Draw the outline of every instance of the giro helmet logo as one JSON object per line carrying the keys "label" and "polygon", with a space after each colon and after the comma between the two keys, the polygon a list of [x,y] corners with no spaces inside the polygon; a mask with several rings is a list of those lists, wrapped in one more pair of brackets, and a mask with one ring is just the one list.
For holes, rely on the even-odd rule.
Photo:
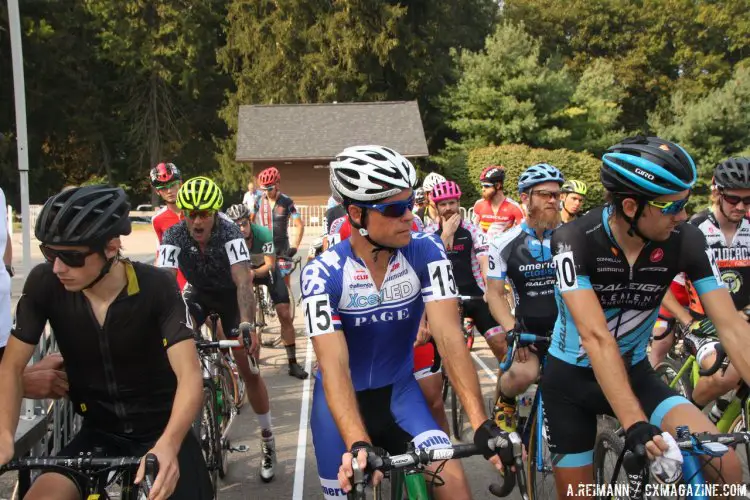
{"label": "giro helmet logo", "polygon": [[635,168],[635,173],[650,180],[654,180],[655,176],[654,175],[639,168]]}

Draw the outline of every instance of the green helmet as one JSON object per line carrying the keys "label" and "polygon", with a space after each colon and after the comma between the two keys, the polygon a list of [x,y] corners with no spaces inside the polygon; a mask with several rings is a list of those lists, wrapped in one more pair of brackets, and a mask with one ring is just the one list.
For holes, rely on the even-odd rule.
{"label": "green helmet", "polygon": [[574,193],[578,194],[582,196],[586,196],[588,189],[587,185],[583,181],[575,180],[568,180],[562,185],[561,190],[562,193]]}
{"label": "green helmet", "polygon": [[215,182],[206,177],[199,176],[187,180],[179,189],[176,202],[177,206],[180,210],[211,210],[216,211],[220,210],[223,204],[223,196],[221,190]]}

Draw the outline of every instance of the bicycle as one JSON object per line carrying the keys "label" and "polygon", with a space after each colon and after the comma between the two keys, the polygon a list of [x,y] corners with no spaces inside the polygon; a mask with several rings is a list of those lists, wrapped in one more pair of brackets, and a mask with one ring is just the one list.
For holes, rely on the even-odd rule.
{"label": "bicycle", "polygon": [[[19,471],[19,498],[23,498],[27,494],[31,484],[31,471],[49,469],[59,472],[71,474],[81,478],[83,487],[82,496],[88,500],[105,500],[118,497],[122,500],[147,500],[158,472],[158,460],[156,456],[150,453],[145,456],[145,474],[144,479],[139,486],[133,485],[142,457],[118,457],[94,458],[90,454],[77,457],[43,457],[23,458],[12,461],[5,465],[0,467],[0,475],[12,471]],[[114,486],[119,486],[119,494],[107,490]]]}
{"label": "bicycle", "polygon": [[[277,265],[285,282],[289,299],[291,320],[294,321],[296,312],[296,308],[301,302],[302,297],[296,300],[291,283],[286,277],[292,275],[300,265],[302,256],[296,255],[293,257],[279,256]],[[276,319],[277,315],[268,288],[264,285],[256,285],[256,324],[262,332],[263,327],[268,326],[266,318]],[[263,347],[276,347],[280,345],[282,341],[281,335],[277,334],[272,340],[262,342]]]}
{"label": "bicycle", "polygon": [[[235,393],[231,385],[234,379],[232,370],[227,364],[222,350],[241,346],[248,348],[251,342],[247,335],[241,340],[216,340],[215,327],[217,318],[212,313],[208,328],[210,341],[199,337],[195,340],[203,372],[203,400],[200,413],[193,424],[193,429],[201,446],[211,479],[215,498],[218,490],[218,478],[222,479],[226,476],[228,463],[228,452],[245,452],[249,450],[245,444],[233,448],[228,437],[232,425],[239,411],[234,401],[230,404],[227,398]],[[240,332],[235,328],[230,335],[236,338]],[[239,376],[235,383],[244,385]]]}
{"label": "bicycle", "polygon": [[[465,421],[467,418],[460,399],[452,388],[445,369],[443,369],[443,379],[442,398],[445,403],[450,395],[451,419],[453,435],[456,439],[461,440]],[[461,321],[465,342],[468,350],[471,351],[474,342],[473,325],[473,320],[465,321],[463,303],[468,301],[485,300],[480,296],[459,296],[459,314]],[[440,356],[435,344],[435,361],[434,365],[440,366]]]}
{"label": "bicycle", "polygon": [[[424,476],[426,466],[434,462],[465,458],[481,454],[475,444],[457,445],[447,448],[426,451],[414,449],[413,443],[410,443],[406,453],[389,457],[385,452],[368,454],[367,471],[381,470],[390,483],[390,500],[399,500],[406,498],[413,500],[426,500],[433,497],[432,491],[444,483],[439,476],[440,467],[433,473],[430,486]],[[494,496],[503,497],[509,495],[517,485],[522,499],[528,498],[526,492],[526,481],[522,464],[523,446],[517,432],[491,439],[488,443],[491,450],[503,450],[510,447],[513,455],[513,463],[504,465],[503,475],[505,479],[501,485],[491,484],[488,489]],[[365,488],[368,481],[367,472],[360,469],[356,458],[352,457],[353,476],[351,481],[353,487],[347,497],[350,500],[366,500]],[[373,487],[373,499],[382,500],[382,485]],[[515,466],[515,474],[511,473],[509,466]]]}
{"label": "bicycle", "polygon": [[[545,429],[543,424],[544,420],[542,395],[533,384],[524,394],[535,393],[530,404],[523,404],[522,408],[529,407],[531,418],[520,416],[518,426],[522,431],[522,439],[528,450],[528,455],[526,465],[526,473],[529,483],[529,498],[533,500],[540,498],[557,498],[551,458]],[[504,374],[512,364],[514,352],[517,348],[535,345],[549,345],[550,337],[511,331],[506,336],[508,347],[507,355],[500,365],[500,369]],[[540,358],[540,365],[543,370],[544,360]]]}
{"label": "bicycle", "polygon": [[[676,442],[683,458],[681,481],[685,487],[680,488],[674,483],[652,488],[648,487],[650,475],[644,450],[638,455],[624,449],[624,432],[621,428],[618,432],[608,430],[599,434],[594,450],[595,483],[597,487],[597,498],[628,497],[634,500],[642,500],[648,491],[649,496],[665,493],[670,496],[688,496],[698,499],[707,499],[711,496],[703,493],[710,490],[702,471],[701,457],[714,458],[723,456],[730,448],[741,444],[750,445],[750,433],[742,432],[713,434],[709,433],[695,433],[691,434],[687,426],[679,426],[677,430]],[[611,476],[605,472],[606,461],[613,456],[617,456]],[[731,488],[745,491],[744,485],[726,485]],[[620,475],[621,468],[625,470],[627,477],[623,481]],[[685,495],[685,491],[694,493]],[[737,496],[735,492],[731,492],[732,496]],[[622,480],[617,484],[618,479]]]}

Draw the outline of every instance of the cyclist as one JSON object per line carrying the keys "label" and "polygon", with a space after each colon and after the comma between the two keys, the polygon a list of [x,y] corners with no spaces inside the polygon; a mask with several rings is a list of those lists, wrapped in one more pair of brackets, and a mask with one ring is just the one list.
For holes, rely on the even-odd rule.
{"label": "cyclist", "polygon": [[420,219],[420,223],[426,225],[437,221],[439,216],[438,217],[437,209],[431,199],[431,193],[434,186],[447,180],[445,177],[435,172],[430,172],[425,178],[423,182],[422,188],[426,198],[426,210],[424,210]]}
{"label": "cyclist", "polygon": [[183,212],[185,219],[167,230],[159,250],[158,266],[167,269],[176,274],[178,269],[183,272],[189,283],[183,293],[186,302],[195,321],[196,330],[204,323],[211,312],[216,312],[225,331],[236,329],[251,333],[252,345],[247,356],[243,347],[233,349],[238,368],[246,384],[251,403],[260,423],[262,458],[260,474],[263,481],[270,481],[274,477],[275,461],[275,446],[271,424],[270,406],[266,387],[260,373],[253,373],[248,356],[255,356],[259,348],[258,336],[254,324],[253,272],[250,263],[250,254],[241,231],[233,221],[219,212],[224,201],[220,188],[210,179],[205,177],[194,177],[185,182],[178,192],[177,205]]}
{"label": "cyclist", "polygon": [[480,176],[482,198],[475,203],[474,208],[473,223],[478,226],[487,234],[490,240],[495,236],[520,223],[524,216],[520,206],[514,201],[506,196],[503,191],[503,186],[505,178],[505,168],[501,166],[490,165],[483,170]]}
{"label": "cyclist", "polygon": [[[736,310],[743,320],[749,319],[743,310],[750,305],[750,222],[744,214],[750,205],[750,158],[737,157],[727,159],[715,167],[713,178],[712,207],[697,214],[689,222],[698,227],[705,237],[721,275],[721,279],[729,290]],[[701,407],[735,388],[740,380],[740,375],[731,363],[725,373],[719,372],[710,377],[702,377],[694,389],[692,395],[694,403]],[[689,310],[694,320],[700,320],[706,317],[706,312],[693,284],[688,282],[688,290],[690,298]],[[701,359],[705,368],[711,366],[715,359],[715,352],[711,352]]]}
{"label": "cyclist", "polygon": [[[350,490],[352,453],[356,456],[360,466],[365,468],[367,451],[378,445],[393,454],[403,452],[409,439],[419,448],[436,448],[450,446],[450,440],[435,422],[413,375],[412,347],[424,309],[433,320],[431,332],[444,356],[452,381],[461,381],[455,386],[475,430],[475,444],[486,447],[487,439],[502,432],[485,416],[477,376],[460,332],[456,297],[458,292],[449,261],[437,236],[411,232],[415,169],[407,159],[389,148],[378,146],[358,146],[345,149],[331,164],[335,187],[343,197],[351,223],[356,229],[348,239],[334,246],[302,270],[302,286],[306,325],[320,365],[314,391],[311,425],[319,473],[325,498],[333,499]],[[446,484],[435,492],[438,498],[469,498],[468,487],[459,462],[448,461],[441,473]],[[486,450],[485,454],[499,467],[499,459]],[[375,483],[382,476],[374,473]]]}
{"label": "cyclist", "polygon": [[[608,194],[608,204],[556,229],[551,242],[557,282],[558,314],[541,382],[547,434],[555,468],[557,491],[568,491],[568,487],[593,482],[592,458],[598,414],[616,415],[625,431],[625,448],[638,453],[644,445],[649,456],[659,456],[669,447],[660,435],[661,428],[673,434],[677,426],[687,425],[692,432],[718,432],[703,413],[682,396],[677,396],[653,371],[646,358],[648,342],[661,300],[674,276],[683,270],[693,282],[720,334],[725,348],[740,372],[750,379],[750,354],[745,353],[750,326],[737,315],[698,227],[683,223],[686,217],[684,208],[696,179],[696,167],[689,154],[676,144],[654,137],[633,136],[608,149],[602,158],[601,181]],[[710,475],[719,470],[726,482],[735,483],[742,480],[738,457],[731,451],[705,471]]]}
{"label": "cyclist", "polygon": [[[561,223],[558,207],[564,177],[556,167],[546,164],[536,164],[525,170],[519,178],[518,189],[522,204],[526,207],[527,217],[523,222],[491,241],[490,245],[487,299],[494,316],[499,319],[504,331],[512,330],[543,336],[550,336],[557,316],[557,309],[554,297],[554,272],[550,249],[550,241],[553,230]],[[516,406],[516,397],[524,392],[539,376],[539,369],[546,350],[544,346],[518,349],[514,354],[514,362],[508,371],[499,377],[496,392],[495,419],[500,427],[509,432],[514,431],[517,423]],[[505,296],[508,292],[505,281],[511,281],[517,297],[514,319]]]}
{"label": "cyclist", "polygon": [[562,223],[570,222],[581,215],[581,211],[588,189],[587,185],[583,181],[577,180],[568,180],[563,185],[561,189],[562,194],[561,211],[560,209]]}
{"label": "cyclist", "polygon": [[[29,274],[16,310],[16,322],[0,367],[0,465],[8,462],[14,456],[14,436],[19,417],[21,400],[21,376],[49,320],[64,359],[70,389],[69,396],[76,412],[84,418],[81,430],[58,454],[71,457],[90,452],[94,456],[141,456],[150,451],[158,457],[160,469],[150,498],[211,499],[213,490],[197,439],[190,429],[202,401],[202,378],[189,320],[174,279],[149,265],[122,259],[120,236],[130,234],[129,202],[123,189],[104,186],[76,187],[55,195],[46,202],[36,221],[35,234],[47,262],[34,267]],[[27,498],[80,499],[84,486],[79,477],[48,469],[33,484]],[[143,477],[142,466],[137,481]]]}
{"label": "cyclist", "polygon": [[415,189],[414,193],[415,201],[415,208],[414,215],[421,220],[424,220],[424,216],[427,209],[427,203],[425,193],[423,188],[420,187]]}
{"label": "cyclist", "polygon": [[[177,167],[172,163],[160,163],[150,171],[150,180],[152,186],[166,205],[159,210],[152,218],[152,225],[156,233],[159,245],[161,244],[164,232],[171,226],[180,222],[184,218],[181,211],[177,208],[176,201],[178,191],[181,185],[182,177],[181,173]],[[186,282],[184,275],[178,269],[177,278],[180,290],[184,289]]]}
{"label": "cyclist", "polygon": [[[275,167],[270,167],[260,172],[258,179],[263,195],[256,200],[255,217],[253,221],[269,229],[272,233],[276,254],[279,259],[279,266],[288,287],[289,283],[288,272],[292,264],[285,262],[296,254],[304,234],[304,223],[291,198],[280,192],[280,173]],[[296,240],[294,245],[290,246],[288,227],[290,218],[296,227]]]}
{"label": "cyclist", "polygon": [[[459,211],[461,192],[459,187],[453,180],[436,184],[431,193],[431,198],[436,205],[440,222],[425,227],[425,233],[434,234],[440,237],[452,266],[459,294],[463,296],[484,297],[488,262],[488,244],[485,235],[477,226],[462,218]],[[466,316],[472,318],[478,330],[485,338],[496,357],[501,360],[505,352],[505,343],[498,335],[503,331],[491,314],[487,303],[483,301],[468,301],[463,305]]]}
{"label": "cyclist", "polygon": [[269,230],[259,225],[250,223],[250,212],[244,204],[237,204],[231,206],[226,213],[239,227],[250,251],[252,266],[254,270],[254,276],[253,283],[267,286],[280,323],[280,331],[288,357],[289,375],[300,379],[307,379],[308,373],[297,363],[296,356],[295,331],[290,310],[290,300],[288,292],[277,266],[272,236]]}
{"label": "cyclist", "polygon": [[331,229],[335,222],[340,229],[342,221],[346,219],[346,210],[343,205],[343,200],[333,185],[332,175],[329,179],[330,190],[332,194],[331,196],[337,203],[334,207],[327,209],[325,216],[325,232],[321,239],[321,252],[316,252],[315,256],[328,249],[332,241],[337,242],[336,238],[331,239]]}

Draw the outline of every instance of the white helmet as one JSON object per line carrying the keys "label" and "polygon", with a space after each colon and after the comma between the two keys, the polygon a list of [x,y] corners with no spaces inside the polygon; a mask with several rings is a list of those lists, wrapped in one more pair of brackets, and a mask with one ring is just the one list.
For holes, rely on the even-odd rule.
{"label": "white helmet", "polygon": [[430,172],[425,178],[422,186],[425,192],[431,192],[434,186],[442,182],[446,182],[447,180],[445,177],[435,172]]}
{"label": "white helmet", "polygon": [[405,189],[413,188],[416,183],[416,171],[411,163],[402,155],[387,147],[371,145],[350,147],[338,154],[335,160],[330,163],[332,187],[344,198],[360,202],[367,202],[379,200],[395,195]]}

